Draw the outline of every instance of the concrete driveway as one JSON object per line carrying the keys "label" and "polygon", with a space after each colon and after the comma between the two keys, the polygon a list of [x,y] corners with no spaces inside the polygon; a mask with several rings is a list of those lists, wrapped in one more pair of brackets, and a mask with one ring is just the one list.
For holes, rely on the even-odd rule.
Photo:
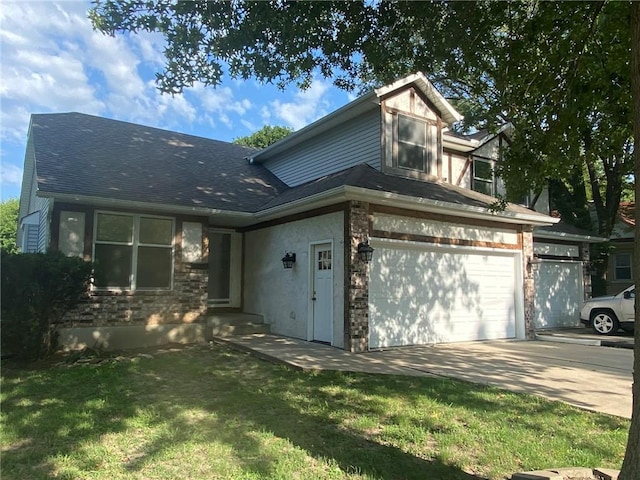
{"label": "concrete driveway", "polygon": [[633,350],[534,341],[530,342],[492,342],[438,345],[433,347],[410,347],[397,352],[385,351],[368,354],[390,361],[400,356],[407,367],[432,374],[465,380],[475,383],[494,385],[508,390],[527,393],[571,404],[582,408],[629,418],[632,410],[632,378]]}
{"label": "concrete driveway", "polygon": [[632,376],[633,350],[583,345],[535,341],[506,341],[478,342],[395,348],[359,354],[354,354],[325,345],[272,335],[247,335],[218,339],[266,359],[304,370],[334,370],[421,376],[440,376],[454,378],[476,383],[494,385],[508,390],[536,395],[595,411],[630,418],[632,406]]}

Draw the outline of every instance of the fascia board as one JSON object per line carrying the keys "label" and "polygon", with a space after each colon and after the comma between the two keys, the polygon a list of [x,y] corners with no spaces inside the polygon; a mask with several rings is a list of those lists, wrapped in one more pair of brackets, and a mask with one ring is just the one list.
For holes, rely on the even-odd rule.
{"label": "fascia board", "polygon": [[116,208],[152,211],[177,214],[207,216],[220,216],[238,219],[239,220],[251,220],[254,214],[247,212],[239,212],[195,206],[191,207],[179,205],[163,204],[115,199],[82,195],[52,193],[41,190],[37,192],[37,196],[45,198],[52,198],[56,201],[90,205],[102,208]]}
{"label": "fascia board", "polygon": [[473,140],[467,140],[443,134],[443,147],[448,148],[459,151],[465,153],[470,152],[476,149],[480,146],[478,142]]}
{"label": "fascia board", "polygon": [[385,96],[405,86],[413,83],[430,99],[442,114],[443,119],[446,123],[451,124],[463,120],[464,116],[459,113],[440,93],[421,71],[403,78],[389,85],[378,88],[375,91],[378,96]]}
{"label": "fascia board", "polygon": [[257,220],[262,221],[266,221],[288,215],[299,213],[313,209],[327,206],[347,200],[345,192],[345,186],[340,186],[329,190],[297,200],[260,211],[255,214]]}
{"label": "fascia board", "polygon": [[535,226],[549,226],[560,221],[558,219],[541,214],[526,214],[514,212],[492,212],[486,208],[460,205],[434,200],[414,197],[388,192],[381,192],[357,187],[345,186],[348,199],[368,201],[374,203],[405,208],[422,211],[466,218],[497,221],[505,223],[522,224],[529,224]]}
{"label": "fascia board", "polygon": [[596,243],[601,243],[609,241],[609,239],[602,237],[590,235],[583,235],[559,232],[539,231],[534,230],[533,234],[534,238],[534,242],[537,239],[556,240],[573,241],[577,242]]}
{"label": "fascia board", "polygon": [[419,198],[387,192],[376,191],[360,187],[348,186],[341,186],[309,197],[258,212],[256,216],[258,220],[265,221],[288,215],[299,213],[315,208],[319,208],[343,201],[354,200],[367,201],[372,203],[427,212],[443,214],[457,217],[496,221],[514,224],[529,224],[535,226],[549,226],[559,221],[558,219],[541,214],[535,213],[530,215],[516,212],[498,212],[494,213],[485,208],[457,205],[446,202]]}

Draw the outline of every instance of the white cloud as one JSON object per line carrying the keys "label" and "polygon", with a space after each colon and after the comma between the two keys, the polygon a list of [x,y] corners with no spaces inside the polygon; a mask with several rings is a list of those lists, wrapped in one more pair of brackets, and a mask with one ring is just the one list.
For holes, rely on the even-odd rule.
{"label": "white cloud", "polygon": [[17,186],[21,184],[22,180],[22,176],[23,172],[21,168],[13,164],[9,163],[3,161],[0,165],[0,175],[2,186],[8,185],[12,185]]}
{"label": "white cloud", "polygon": [[[314,80],[310,88],[304,91],[300,91],[296,93],[292,102],[282,102],[278,100],[270,102],[270,107],[274,116],[284,122],[285,124],[297,130],[316,120],[327,113],[329,102],[324,96],[330,89],[331,85],[327,82]],[[265,111],[262,116],[265,117]]]}

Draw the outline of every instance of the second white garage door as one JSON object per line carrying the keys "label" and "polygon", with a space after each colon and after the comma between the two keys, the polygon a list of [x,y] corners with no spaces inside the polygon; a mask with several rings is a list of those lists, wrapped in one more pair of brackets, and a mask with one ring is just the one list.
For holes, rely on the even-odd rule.
{"label": "second white garage door", "polygon": [[489,339],[516,338],[516,319],[522,317],[522,284],[517,266],[517,254],[509,251],[485,250],[466,248],[442,248],[407,242],[371,242],[376,248],[370,270],[369,303],[369,348]]}
{"label": "second white garage door", "polygon": [[574,261],[562,261],[544,260],[535,267],[535,326],[542,329],[547,328],[569,327],[580,326],[580,309],[583,301],[584,291],[582,276],[582,263]]}

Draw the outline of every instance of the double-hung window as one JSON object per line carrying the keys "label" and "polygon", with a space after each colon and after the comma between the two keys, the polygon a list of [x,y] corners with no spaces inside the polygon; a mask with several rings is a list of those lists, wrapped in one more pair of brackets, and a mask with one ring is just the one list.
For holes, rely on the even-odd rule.
{"label": "double-hung window", "polygon": [[491,161],[475,158],[473,160],[473,190],[488,195],[492,196],[495,194],[494,183],[494,173],[492,163]]}
{"label": "double-hung window", "polygon": [[98,212],[95,219],[94,248],[94,259],[96,263],[95,284],[97,288],[132,290],[145,290],[172,289],[174,222],[172,218],[102,212]]}
{"label": "double-hung window", "polygon": [[618,253],[614,255],[614,274],[615,280],[622,281],[632,281],[631,253]]}
{"label": "double-hung window", "polygon": [[397,120],[397,154],[396,163],[398,168],[412,170],[420,172],[430,172],[429,160],[428,135],[427,123],[421,120],[403,115],[398,115]]}

